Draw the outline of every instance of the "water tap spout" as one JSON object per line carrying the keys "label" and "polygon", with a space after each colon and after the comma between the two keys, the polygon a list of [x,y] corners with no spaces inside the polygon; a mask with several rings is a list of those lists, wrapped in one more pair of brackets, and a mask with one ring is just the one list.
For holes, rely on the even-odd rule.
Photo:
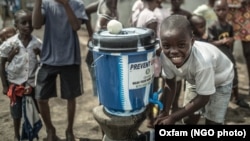
{"label": "water tap spout", "polygon": [[160,110],[163,110],[163,105],[158,99],[160,93],[162,93],[162,89],[161,88],[158,92],[154,92],[152,96],[152,98],[149,98],[149,102],[154,104],[158,105],[158,106]]}

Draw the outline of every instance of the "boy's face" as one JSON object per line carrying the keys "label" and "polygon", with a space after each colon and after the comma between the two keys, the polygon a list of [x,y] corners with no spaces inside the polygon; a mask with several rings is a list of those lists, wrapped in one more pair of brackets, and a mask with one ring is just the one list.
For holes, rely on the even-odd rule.
{"label": "boy's face", "polygon": [[20,34],[26,35],[30,35],[32,33],[33,29],[32,24],[32,19],[31,21],[32,17],[31,14],[24,13],[20,13],[20,14],[17,19],[16,26],[16,27],[19,31]]}
{"label": "boy's face", "polygon": [[217,1],[216,3],[215,1],[214,10],[219,20],[225,20],[228,12],[228,6],[226,2],[222,1]]}
{"label": "boy's face", "polygon": [[197,19],[191,19],[191,20],[193,27],[193,31],[195,36],[201,37],[205,34],[206,30],[206,22],[201,19],[195,18]]}
{"label": "boy's face", "polygon": [[161,32],[160,37],[162,50],[166,57],[168,57],[174,65],[178,68],[182,66],[188,58],[190,54],[192,46],[194,41],[191,35],[185,30],[175,29],[172,29],[168,30],[164,31],[166,32]]}

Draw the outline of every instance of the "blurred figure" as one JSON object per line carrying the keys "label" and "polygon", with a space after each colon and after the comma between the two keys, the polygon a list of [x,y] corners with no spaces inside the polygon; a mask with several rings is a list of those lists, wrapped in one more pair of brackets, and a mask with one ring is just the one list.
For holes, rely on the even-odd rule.
{"label": "blurred figure", "polygon": [[208,34],[210,39],[212,40],[211,43],[218,47],[232,62],[234,65],[234,76],[232,94],[232,99],[235,103],[241,107],[249,108],[249,106],[243,99],[239,97],[238,88],[238,74],[236,66],[236,62],[234,57],[233,55],[234,33],[232,25],[227,22],[226,20],[226,16],[228,12],[228,5],[226,0],[219,0],[215,2],[214,6],[214,10],[218,18],[218,21],[215,22],[208,28],[209,34]]}
{"label": "blurred figure", "polygon": [[136,27],[137,21],[140,13],[143,9],[144,8],[144,4],[142,0],[136,0],[133,5],[132,8],[132,13],[130,19],[129,23],[130,21],[130,26],[132,27]]}
{"label": "blurred figure", "polygon": [[[90,40],[92,39],[93,32],[97,32],[97,31],[106,29],[107,28],[107,24],[110,20],[115,19],[119,20],[118,19],[117,4],[117,0],[98,0],[98,1],[90,3],[90,4],[86,6],[86,13],[89,19],[86,24],[87,25],[87,29],[90,37],[89,41]],[[92,86],[93,94],[94,96],[98,96],[98,94],[96,84],[96,78],[94,68],[92,65],[93,65],[93,55],[91,51],[89,49],[88,51],[85,62],[87,63],[88,68],[92,81]],[[91,24],[91,14],[94,14],[92,13],[97,13],[98,16],[94,30]]]}
{"label": "blurred figure", "polygon": [[199,15],[204,17],[206,21],[206,35],[205,33],[203,38],[207,38],[208,30],[207,32],[208,27],[209,27],[215,22],[213,21],[217,21],[217,17],[214,11],[213,7],[216,0],[207,0],[207,3],[205,4],[203,4],[197,7],[193,12],[193,14]]}
{"label": "blurred figure", "polygon": [[235,40],[240,40],[242,44],[243,54],[245,58],[248,75],[249,87],[248,85],[249,95],[250,97],[250,27],[250,9],[250,1],[248,0],[227,0],[229,5],[229,11],[227,15],[227,20],[233,25],[234,35]]}
{"label": "blurred figure", "polygon": [[197,15],[193,14],[189,20],[192,27],[194,38],[195,40],[202,41],[208,41],[208,39],[204,39],[204,35],[206,32],[206,21],[204,17],[202,16]]}
{"label": "blurred figure", "polygon": [[11,25],[11,26],[14,25],[13,19],[14,13],[22,8],[21,5],[21,0],[1,0],[1,12],[0,10],[1,14],[1,17],[3,21],[3,23],[2,27],[5,27]]}
{"label": "blurred figure", "polygon": [[1,29],[0,32],[0,44],[1,44],[5,41],[12,36],[16,34],[16,29],[13,27],[5,27]]}

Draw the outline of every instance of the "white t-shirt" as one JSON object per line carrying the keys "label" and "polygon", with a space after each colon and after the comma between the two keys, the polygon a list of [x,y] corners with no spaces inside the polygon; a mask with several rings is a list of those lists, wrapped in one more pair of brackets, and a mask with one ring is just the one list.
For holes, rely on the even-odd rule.
{"label": "white t-shirt", "polygon": [[147,8],[144,8],[141,12],[138,18],[138,20],[136,26],[137,27],[147,27],[147,25],[154,22],[158,22],[157,17],[156,18],[155,13]]}
{"label": "white t-shirt", "polygon": [[195,41],[191,51],[191,53],[188,59],[184,65],[179,68],[175,68],[177,67],[162,53],[161,54],[161,59],[163,70],[163,76],[169,79],[171,79],[175,77],[180,77],[185,79],[191,84],[196,86],[196,90],[198,94],[205,95],[209,95],[214,93],[215,92],[215,88],[219,86],[223,86],[231,83],[233,79],[234,75],[233,65],[226,55],[223,54],[218,48],[211,44],[205,42]]}
{"label": "white t-shirt", "polygon": [[39,61],[36,54],[34,53],[34,49],[37,48],[42,49],[42,41],[38,38],[37,37],[32,35],[32,39],[27,46],[28,47],[24,47],[22,43],[19,38],[18,39],[19,34],[16,34],[4,42],[0,47],[0,56],[6,58],[10,55],[9,54],[13,47],[19,47],[19,53],[15,55],[11,61],[6,67],[7,78],[9,82],[20,85],[24,83],[25,82],[29,84],[30,86],[34,87],[35,85],[35,79],[36,71],[38,67],[39,63]]}
{"label": "white t-shirt", "polygon": [[158,7],[154,9],[154,13],[157,18],[158,22],[157,29],[157,35],[159,38],[159,34],[160,26],[163,20],[171,15],[169,10],[166,8],[158,8]]}

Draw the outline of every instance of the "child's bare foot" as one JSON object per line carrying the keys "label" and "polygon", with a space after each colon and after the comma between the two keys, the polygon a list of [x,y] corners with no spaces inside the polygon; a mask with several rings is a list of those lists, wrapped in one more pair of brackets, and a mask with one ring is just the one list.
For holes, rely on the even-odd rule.
{"label": "child's bare foot", "polygon": [[66,130],[65,135],[66,133],[66,141],[75,141],[75,138],[73,132],[70,132]]}
{"label": "child's bare foot", "polygon": [[47,141],[57,141],[58,140],[58,136],[57,138],[55,128],[51,129],[48,129],[47,132]]}

